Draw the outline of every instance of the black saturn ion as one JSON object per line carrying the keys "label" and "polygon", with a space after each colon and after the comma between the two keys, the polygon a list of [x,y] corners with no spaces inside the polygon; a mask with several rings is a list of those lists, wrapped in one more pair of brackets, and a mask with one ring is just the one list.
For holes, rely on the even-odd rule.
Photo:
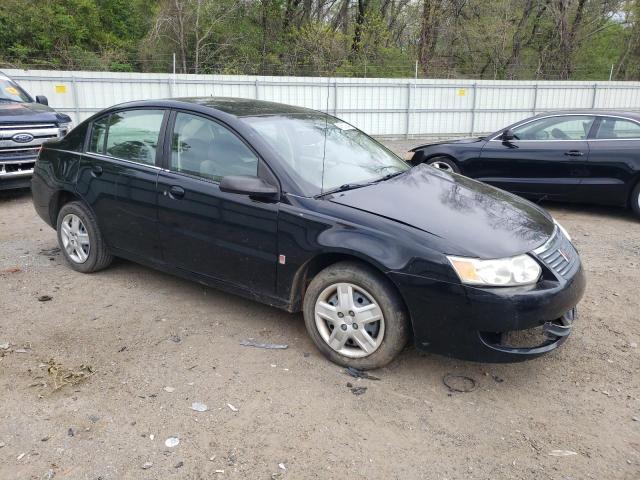
{"label": "black saturn ion", "polygon": [[34,204],[39,215],[57,231],[58,241],[70,267],[85,274],[106,268],[115,255],[293,312],[302,311],[309,335],[321,352],[337,364],[370,370],[390,362],[411,339],[419,349],[466,359],[501,362],[529,359],[555,349],[567,339],[586,283],[580,259],[566,231],[545,211],[526,200],[468,178],[422,165],[412,169],[394,154],[346,122],[320,112],[280,104],[232,98],[197,98],[134,102],[111,107],[83,122],[63,139],[45,144],[36,165],[32,186]]}

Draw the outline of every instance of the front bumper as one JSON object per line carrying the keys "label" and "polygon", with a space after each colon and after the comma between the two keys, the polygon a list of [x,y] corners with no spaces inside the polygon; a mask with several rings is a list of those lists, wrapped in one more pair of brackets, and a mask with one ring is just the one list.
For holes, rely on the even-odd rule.
{"label": "front bumper", "polygon": [[[533,358],[553,350],[566,341],[573,325],[577,305],[585,291],[586,281],[582,267],[578,261],[571,276],[541,279],[535,286],[499,288],[478,288],[399,273],[390,273],[391,277],[401,292],[409,310],[412,321],[416,348],[423,350],[467,360],[489,362],[514,362]],[[523,346],[506,342],[513,332],[539,331],[540,343]]]}

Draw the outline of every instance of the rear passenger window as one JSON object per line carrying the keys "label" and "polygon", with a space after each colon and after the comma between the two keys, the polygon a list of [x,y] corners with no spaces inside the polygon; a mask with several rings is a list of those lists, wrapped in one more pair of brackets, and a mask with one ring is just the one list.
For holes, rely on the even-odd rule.
{"label": "rear passenger window", "polygon": [[640,139],[640,125],[629,120],[616,118],[604,118],[601,122],[596,137],[598,139]]}
{"label": "rear passenger window", "polygon": [[160,131],[164,115],[164,110],[131,110],[111,114],[108,119],[105,154],[117,158],[154,166]]}
{"label": "rear passenger window", "polygon": [[222,177],[232,175],[257,175],[258,165],[258,158],[235,134],[218,123],[200,116],[183,113],[177,113],[172,139],[171,170],[182,172],[212,180],[219,181]]}

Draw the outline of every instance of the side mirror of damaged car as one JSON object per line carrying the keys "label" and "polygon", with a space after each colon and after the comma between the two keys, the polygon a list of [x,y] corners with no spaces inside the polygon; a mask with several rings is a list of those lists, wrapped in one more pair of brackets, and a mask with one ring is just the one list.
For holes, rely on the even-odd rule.
{"label": "side mirror of damaged car", "polygon": [[36,103],[38,103],[44,105],[48,105],[48,100],[46,96],[42,95],[37,95],[36,98]]}
{"label": "side mirror of damaged car", "polygon": [[240,176],[226,176],[221,179],[219,187],[222,192],[239,194],[261,199],[275,199],[279,192],[278,188],[268,183],[260,177],[239,175]]}
{"label": "side mirror of damaged car", "polygon": [[516,137],[512,130],[508,129],[504,131],[501,136],[501,140],[504,142],[508,142],[516,138]]}

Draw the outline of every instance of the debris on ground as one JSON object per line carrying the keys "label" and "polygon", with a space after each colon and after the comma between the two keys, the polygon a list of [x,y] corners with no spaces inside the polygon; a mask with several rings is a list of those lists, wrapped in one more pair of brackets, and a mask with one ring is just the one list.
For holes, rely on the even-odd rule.
{"label": "debris on ground", "polygon": [[43,475],[42,480],[52,480],[55,476],[56,475],[54,470],[52,469],[50,469]]}
{"label": "debris on ground", "polygon": [[184,467],[184,463],[183,461],[179,461],[175,466],[174,464],[174,468],[178,469],[182,467],[183,465]]}
{"label": "debris on ground", "polygon": [[162,389],[165,391],[169,393],[171,393],[175,391],[175,388],[170,386],[166,386]]}
{"label": "debris on ground", "polygon": [[169,339],[175,343],[180,343],[182,339],[180,336],[176,335],[171,335]]}
{"label": "debris on ground", "polygon": [[17,273],[23,271],[18,267],[11,267],[6,269],[2,272],[9,273]]}
{"label": "debris on ground", "polygon": [[69,437],[73,437],[75,436],[75,432],[73,428],[69,428],[67,434]]}
{"label": "debris on ground", "polygon": [[470,377],[462,375],[446,374],[442,380],[444,384],[449,390],[450,392],[454,392],[467,393],[475,390],[477,385],[475,380]]}
{"label": "debris on ground", "polygon": [[284,463],[280,463],[279,462],[278,467],[281,469],[285,471],[287,470],[286,465],[285,467]]}
{"label": "debris on ground", "polygon": [[42,295],[38,297],[38,301],[43,302],[49,301],[52,300],[53,297],[49,295]]}
{"label": "debris on ground", "polygon": [[118,348],[118,353],[120,353],[124,352],[127,348],[127,346],[122,346],[119,350]]}
{"label": "debris on ground", "polygon": [[169,448],[171,448],[175,447],[180,443],[179,438],[175,437],[170,437],[165,440],[165,446]]}
{"label": "debris on ground", "polygon": [[303,352],[303,356],[306,358],[310,357],[310,353],[308,352]]}
{"label": "debris on ground", "polygon": [[252,339],[248,339],[240,341],[240,345],[258,348],[269,349],[287,349],[289,345],[283,344],[263,343],[257,342]]}
{"label": "debris on ground", "polygon": [[100,417],[94,414],[90,415],[88,416],[90,417],[88,417],[91,422],[94,423],[98,422],[100,419]]}
{"label": "debris on ground", "polygon": [[147,462],[142,465],[142,469],[146,469],[145,470],[150,468],[154,465],[153,464],[152,462]]}
{"label": "debris on ground", "polygon": [[0,350],[8,350],[10,347],[10,343],[8,342],[2,342],[4,343],[0,343]]}
{"label": "debris on ground", "polygon": [[205,412],[208,410],[208,406],[205,404],[197,402],[193,402],[191,406],[191,409],[198,412]]}
{"label": "debris on ground", "polygon": [[351,388],[351,392],[355,395],[358,396],[363,394],[367,391],[367,387],[360,386],[356,386]]}
{"label": "debris on ground", "polygon": [[362,378],[376,381],[380,380],[380,378],[372,375],[362,370],[357,369],[353,367],[347,367],[345,371],[346,371],[346,373],[355,378]]}
{"label": "debris on ground", "polygon": [[560,457],[577,455],[577,452],[572,451],[568,450],[553,450],[549,452],[550,457],[551,456],[555,456]]}
{"label": "debris on ground", "polygon": [[95,373],[95,369],[88,365],[80,365],[79,369],[73,370],[65,367],[61,364],[50,359],[47,364],[48,366],[47,371],[53,380],[53,390],[56,391],[68,385],[76,385],[84,381]]}
{"label": "debris on ground", "polygon": [[48,249],[44,249],[40,250],[39,254],[49,257],[59,254],[61,250],[58,246],[54,248]]}
{"label": "debris on ground", "polygon": [[6,446],[7,445],[3,442],[0,442],[0,448],[2,448]]}
{"label": "debris on ground", "polygon": [[239,411],[238,408],[237,408],[233,405],[229,403],[227,403],[228,408],[232,410],[233,412],[237,412]]}
{"label": "debris on ground", "polygon": [[24,453],[19,454],[16,459],[19,461],[20,460],[27,454],[23,452]]}

